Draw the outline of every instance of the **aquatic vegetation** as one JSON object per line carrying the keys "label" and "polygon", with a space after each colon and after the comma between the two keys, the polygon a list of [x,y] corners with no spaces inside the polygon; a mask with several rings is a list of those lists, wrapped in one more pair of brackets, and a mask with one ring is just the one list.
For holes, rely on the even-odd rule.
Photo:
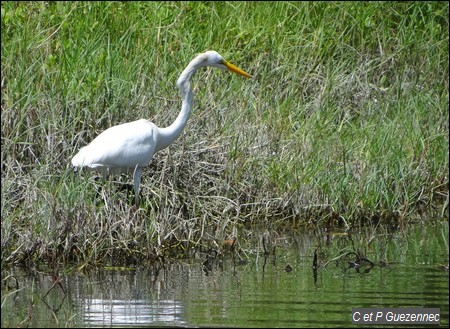
{"label": "aquatic vegetation", "polygon": [[[162,257],[187,257],[191,248],[206,247],[237,237],[240,245],[252,231],[285,225],[353,228],[357,226],[385,224],[396,227],[431,217],[448,218],[448,2],[409,3],[311,2],[302,3],[126,2],[6,2],[2,4],[2,109],[1,124],[2,146],[2,264],[72,262],[93,265],[108,263],[133,264]],[[173,122],[181,104],[175,84],[181,68],[194,54],[213,48],[254,75],[252,81],[231,80],[228,75],[199,72],[198,79],[209,79],[207,87],[193,81],[195,101],[190,122],[181,139],[158,154],[142,176],[140,208],[133,208],[133,191],[126,188],[132,177],[124,176],[104,182],[91,175],[74,175],[69,159],[105,128],[143,116],[163,127]]]}

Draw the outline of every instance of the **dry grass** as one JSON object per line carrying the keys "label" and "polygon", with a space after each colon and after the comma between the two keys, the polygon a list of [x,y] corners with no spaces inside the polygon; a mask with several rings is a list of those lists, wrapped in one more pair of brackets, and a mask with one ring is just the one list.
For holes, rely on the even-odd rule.
{"label": "dry grass", "polygon": [[[448,218],[448,4],[436,2],[418,3],[227,3],[221,5],[213,3],[31,3],[5,2],[2,6],[2,265],[62,261],[96,265],[100,263],[139,263],[143,260],[166,256],[186,257],[197,248],[221,247],[221,241],[238,238],[239,247],[255,242],[246,238],[259,230],[270,231],[287,224],[295,226],[340,225],[347,228],[384,222],[394,225],[431,217]],[[140,209],[133,208],[133,196],[125,185],[131,183],[131,177],[115,177],[106,183],[87,172],[75,175],[70,167],[71,156],[109,126],[145,117],[164,127],[176,117],[180,104],[174,81],[195,53],[213,48],[256,77],[251,81],[208,69],[195,75],[195,109],[182,137],[169,148],[157,154],[142,176]]]}

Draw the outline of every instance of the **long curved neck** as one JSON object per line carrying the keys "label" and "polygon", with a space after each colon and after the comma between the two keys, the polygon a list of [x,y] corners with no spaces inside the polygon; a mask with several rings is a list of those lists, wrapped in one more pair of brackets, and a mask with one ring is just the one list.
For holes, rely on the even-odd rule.
{"label": "long curved neck", "polygon": [[180,136],[190,116],[193,102],[193,93],[190,84],[192,77],[200,65],[197,58],[188,64],[188,65],[183,71],[177,81],[177,85],[180,91],[182,99],[182,105],[181,110],[174,122],[169,126],[164,128],[160,128],[159,133],[159,137],[157,147],[157,151],[167,147]]}

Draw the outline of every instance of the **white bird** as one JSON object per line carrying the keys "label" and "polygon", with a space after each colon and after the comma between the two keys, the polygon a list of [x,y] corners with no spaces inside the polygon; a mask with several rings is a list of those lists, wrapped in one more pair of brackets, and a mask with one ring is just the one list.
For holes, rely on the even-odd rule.
{"label": "white bird", "polygon": [[101,172],[105,176],[125,172],[133,172],[134,189],[137,207],[139,203],[139,187],[143,167],[150,163],[155,153],[167,147],[179,137],[190,116],[193,102],[193,93],[190,84],[192,77],[198,68],[208,66],[214,67],[224,70],[228,70],[251,79],[249,74],[223,59],[221,55],[214,51],[207,51],[195,57],[183,71],[177,81],[177,85],[180,90],[182,101],[181,110],[174,122],[168,127],[162,128],[147,120],[143,119],[114,126],[109,128],[96,137],[90,144],[82,148],[73,158],[71,162],[74,167],[88,167]]}

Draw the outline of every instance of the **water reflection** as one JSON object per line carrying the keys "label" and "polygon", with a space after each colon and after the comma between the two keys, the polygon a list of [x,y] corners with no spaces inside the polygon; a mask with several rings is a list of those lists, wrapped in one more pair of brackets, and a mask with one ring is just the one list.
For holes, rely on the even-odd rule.
{"label": "water reflection", "polygon": [[354,235],[355,239],[350,241],[348,235],[336,234],[325,242],[321,235],[294,232],[287,240],[272,240],[264,246],[243,250],[241,257],[220,258],[216,253],[198,252],[198,260],[166,262],[162,268],[150,264],[134,269],[111,268],[87,273],[61,274],[61,287],[56,285],[49,274],[36,271],[27,275],[13,269],[2,279],[2,327],[158,327],[188,326],[227,327],[351,327],[351,307],[418,307],[440,308],[441,326],[448,327],[448,297],[449,291],[448,270],[448,223],[444,222],[441,226],[411,229],[406,233],[384,234]]}
{"label": "water reflection", "polygon": [[156,266],[150,266],[136,269],[99,271],[83,276],[74,276],[68,284],[75,289],[77,303],[80,311],[80,319],[85,326],[119,326],[123,327],[144,326],[186,326],[185,314],[186,310],[184,303],[173,295],[173,287],[179,287],[183,276],[179,277],[179,274],[184,274],[179,265],[169,266],[163,268]]}
{"label": "water reflection", "polygon": [[150,302],[146,300],[94,299],[85,299],[84,304],[83,321],[88,326],[139,326],[151,324],[157,325],[167,324],[180,326],[186,323],[183,318],[184,307],[180,303],[173,300],[158,300]]}

